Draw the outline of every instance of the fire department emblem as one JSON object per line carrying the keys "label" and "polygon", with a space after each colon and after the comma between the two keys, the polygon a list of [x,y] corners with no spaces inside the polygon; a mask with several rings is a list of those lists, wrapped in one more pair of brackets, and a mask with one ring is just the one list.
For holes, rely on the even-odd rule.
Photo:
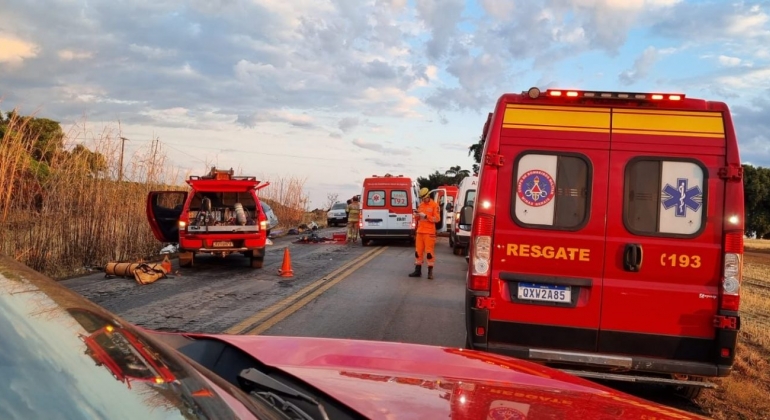
{"label": "fire department emblem", "polygon": [[667,210],[674,207],[676,217],[687,217],[687,209],[698,212],[702,204],[702,191],[698,185],[688,188],[688,178],[678,178],[675,186],[668,184],[663,188],[661,197],[662,206]]}
{"label": "fire department emblem", "polygon": [[529,206],[536,207],[542,206],[550,202],[554,196],[554,181],[549,174],[541,170],[530,170],[525,173],[519,178],[518,183],[517,192],[520,199]]}

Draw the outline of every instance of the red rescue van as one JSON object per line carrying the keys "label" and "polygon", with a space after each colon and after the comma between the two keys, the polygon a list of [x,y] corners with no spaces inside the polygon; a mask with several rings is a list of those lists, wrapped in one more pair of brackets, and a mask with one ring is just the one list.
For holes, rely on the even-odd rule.
{"label": "red rescue van", "polygon": [[467,346],[549,364],[582,376],[669,383],[693,398],[708,383],[701,379],[728,375],[733,365],[740,322],[739,307],[742,272],[744,220],[742,170],[730,111],[724,103],[686,97],[682,94],[530,89],[520,94],[501,95],[483,130],[483,158],[475,207],[462,209],[462,219],[473,219],[466,301]]}
{"label": "red rescue van", "polygon": [[155,237],[161,242],[178,242],[180,266],[193,266],[195,254],[211,254],[224,257],[232,253],[241,253],[248,258],[253,268],[262,268],[264,259],[268,228],[268,220],[256,192],[270,184],[261,182],[250,176],[235,176],[232,169],[228,171],[212,169],[206,176],[190,176],[187,182],[190,186],[191,191],[153,191],[148,194],[146,213]]}
{"label": "red rescue van", "polygon": [[453,221],[454,214],[454,207],[459,188],[457,185],[443,185],[438,187],[438,191],[435,197],[435,200],[444,211],[444,223],[447,232],[445,232],[440,236],[449,236],[448,230],[449,231]]}

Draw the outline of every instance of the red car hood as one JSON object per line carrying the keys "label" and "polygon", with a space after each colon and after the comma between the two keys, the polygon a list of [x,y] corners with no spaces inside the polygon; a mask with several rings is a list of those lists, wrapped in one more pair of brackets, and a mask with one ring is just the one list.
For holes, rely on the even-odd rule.
{"label": "red car hood", "polygon": [[268,365],[281,369],[307,382],[371,419],[424,418],[537,420],[542,419],[703,419],[698,416],[634,397],[565,373],[528,362],[477,351],[399,343],[350,340],[264,336],[210,335],[199,335],[219,339],[237,347]]}

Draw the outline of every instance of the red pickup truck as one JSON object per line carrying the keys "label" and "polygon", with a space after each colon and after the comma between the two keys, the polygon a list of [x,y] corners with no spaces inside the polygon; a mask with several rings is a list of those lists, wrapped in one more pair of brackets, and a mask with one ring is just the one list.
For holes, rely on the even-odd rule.
{"label": "red pickup truck", "polygon": [[268,222],[256,192],[268,185],[250,176],[234,176],[233,170],[225,171],[212,168],[209,174],[204,176],[190,176],[187,182],[191,187],[190,191],[153,191],[148,194],[146,213],[155,236],[159,241],[178,243],[180,266],[186,267],[193,266],[195,255],[205,253],[224,257],[235,252],[241,253],[248,258],[253,268],[262,268],[264,259],[267,236]]}

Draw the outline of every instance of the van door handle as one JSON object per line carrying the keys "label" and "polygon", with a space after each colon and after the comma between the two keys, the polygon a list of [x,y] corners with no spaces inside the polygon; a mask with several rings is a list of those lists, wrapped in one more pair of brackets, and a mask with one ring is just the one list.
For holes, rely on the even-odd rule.
{"label": "van door handle", "polygon": [[641,267],[643,259],[643,252],[641,244],[626,244],[624,251],[624,270],[632,272],[638,272]]}
{"label": "van door handle", "polygon": [[397,215],[395,214],[390,214],[389,217],[397,217]]}

